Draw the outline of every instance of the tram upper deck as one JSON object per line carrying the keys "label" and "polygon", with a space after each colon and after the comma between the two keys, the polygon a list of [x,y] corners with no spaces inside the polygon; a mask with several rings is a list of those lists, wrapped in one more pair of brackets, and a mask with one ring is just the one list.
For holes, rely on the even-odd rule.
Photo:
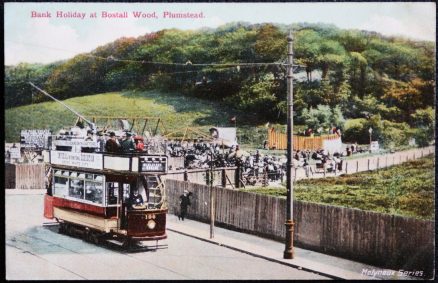
{"label": "tram upper deck", "polygon": [[99,151],[99,146],[97,141],[93,140],[86,140],[82,137],[77,138],[63,139],[55,139],[51,141],[50,149],[43,152],[44,162],[56,166],[63,166],[77,168],[96,170],[107,170],[136,173],[163,174],[167,173],[168,161],[167,156],[163,154],[154,154],[147,151],[119,152],[115,153],[103,152]]}

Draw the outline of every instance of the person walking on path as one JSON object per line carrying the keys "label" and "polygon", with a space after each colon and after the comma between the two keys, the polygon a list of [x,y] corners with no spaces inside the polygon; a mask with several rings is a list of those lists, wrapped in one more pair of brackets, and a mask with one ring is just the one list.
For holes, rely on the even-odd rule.
{"label": "person walking on path", "polygon": [[191,194],[186,190],[185,189],[183,195],[180,196],[180,214],[178,215],[178,219],[181,220],[181,218],[184,222],[185,214],[186,216],[188,206],[191,205],[190,198],[189,198]]}

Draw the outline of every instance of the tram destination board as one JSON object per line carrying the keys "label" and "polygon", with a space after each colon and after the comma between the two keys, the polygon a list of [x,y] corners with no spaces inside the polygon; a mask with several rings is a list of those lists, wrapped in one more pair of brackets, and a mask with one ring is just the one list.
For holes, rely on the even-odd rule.
{"label": "tram destination board", "polygon": [[154,156],[150,155],[152,156],[144,156],[140,157],[139,162],[139,171],[142,172],[166,172],[167,170],[167,156],[162,156],[156,155],[158,156]]}

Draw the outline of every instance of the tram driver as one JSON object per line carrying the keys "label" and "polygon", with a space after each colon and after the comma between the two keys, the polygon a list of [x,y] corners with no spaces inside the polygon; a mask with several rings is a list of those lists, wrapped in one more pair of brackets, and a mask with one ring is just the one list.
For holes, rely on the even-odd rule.
{"label": "tram driver", "polygon": [[138,189],[134,189],[133,192],[134,193],[130,196],[129,203],[131,209],[142,208],[144,203],[142,195],[140,194],[139,193]]}

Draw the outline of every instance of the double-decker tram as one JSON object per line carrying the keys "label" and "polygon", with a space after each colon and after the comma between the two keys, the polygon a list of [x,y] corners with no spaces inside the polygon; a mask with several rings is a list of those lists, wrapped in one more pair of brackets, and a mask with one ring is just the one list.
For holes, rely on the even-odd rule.
{"label": "double-decker tram", "polygon": [[[131,139],[133,125],[129,128],[129,123],[121,118],[113,118],[123,122],[117,131],[109,131],[106,126],[98,130],[95,123],[88,120],[72,108],[30,82],[31,86],[60,104],[78,117],[76,125],[68,130],[60,130],[57,135],[49,137],[46,143],[48,147],[42,153],[47,170],[46,174],[47,192],[44,199],[44,217],[51,219],[56,219],[59,223],[59,232],[73,235],[81,235],[85,240],[98,243],[104,240],[127,247],[135,242],[146,241],[155,241],[158,248],[158,241],[166,238],[166,221],[167,205],[164,185],[160,176],[167,173],[168,159],[162,148],[163,142],[150,142],[145,149],[142,136],[136,135]],[[144,134],[147,119],[141,133]],[[106,147],[111,140],[112,146]],[[119,142],[118,137],[124,139]]]}
{"label": "double-decker tram", "polygon": [[95,143],[72,137],[68,139],[62,139],[54,139],[50,150],[44,152],[44,159],[48,167],[48,182],[44,214],[46,218],[56,219],[59,223],[59,229],[61,233],[82,235],[85,240],[97,243],[103,240],[129,247],[134,241],[143,241],[160,240],[166,238],[166,220],[167,206],[164,185],[159,176],[167,172],[167,155],[149,154],[140,152],[126,153],[84,152],[96,146]]}

